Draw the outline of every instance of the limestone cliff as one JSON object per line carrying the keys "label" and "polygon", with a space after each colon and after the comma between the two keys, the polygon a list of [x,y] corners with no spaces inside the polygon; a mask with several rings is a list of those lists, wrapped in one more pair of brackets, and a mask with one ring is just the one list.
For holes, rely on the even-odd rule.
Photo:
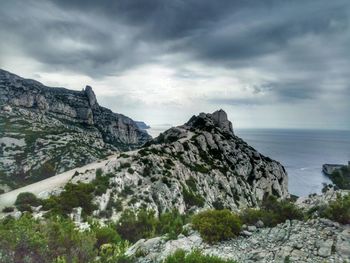
{"label": "limestone cliff", "polygon": [[[256,206],[266,195],[274,195],[281,198],[288,197],[287,182],[287,175],[282,165],[262,155],[233,133],[232,125],[224,111],[220,110],[210,114],[201,113],[197,116],[193,116],[186,124],[169,129],[153,140],[147,143],[142,149],[121,155],[108,163],[103,169],[104,175],[109,177],[109,187],[105,193],[96,197],[96,203],[100,206],[98,213],[107,209],[117,215],[116,211],[111,204],[117,203],[125,208],[137,209],[141,207],[147,207],[159,213],[169,210],[176,209],[182,213],[201,208],[228,208],[234,210],[244,207]],[[96,171],[91,170],[76,176],[71,180],[75,182],[84,182],[93,180]]]}
{"label": "limestone cliff", "polygon": [[3,184],[2,189],[8,187],[12,188],[45,178],[52,175],[102,158],[116,151],[130,150],[140,146],[150,139],[150,135],[138,128],[133,120],[123,115],[114,113],[98,104],[95,94],[90,86],[81,91],[75,91],[62,88],[50,88],[36,81],[22,78],[0,69],[0,185]]}

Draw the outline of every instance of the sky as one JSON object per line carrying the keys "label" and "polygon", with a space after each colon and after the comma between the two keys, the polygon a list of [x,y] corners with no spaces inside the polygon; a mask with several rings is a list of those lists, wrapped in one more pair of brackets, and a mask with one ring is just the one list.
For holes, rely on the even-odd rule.
{"label": "sky", "polygon": [[1,0],[0,13],[0,67],[23,77],[36,79],[46,85],[80,90],[87,85],[92,86],[97,96],[99,104],[137,120],[142,120],[152,125],[167,124],[177,125],[186,122],[191,116],[200,112],[211,112],[222,108],[227,112],[235,128],[291,128],[322,129],[350,129],[350,0],[301,0],[297,1],[263,0],[114,0]]}

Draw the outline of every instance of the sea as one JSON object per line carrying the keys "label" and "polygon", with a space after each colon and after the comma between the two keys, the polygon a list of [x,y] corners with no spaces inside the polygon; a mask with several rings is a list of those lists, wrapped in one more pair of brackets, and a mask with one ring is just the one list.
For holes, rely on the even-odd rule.
{"label": "sea", "polygon": [[[329,184],[331,182],[327,176],[322,173],[322,165],[326,163],[343,164],[347,164],[350,159],[350,131],[322,130],[281,129],[235,129],[235,134],[240,137],[261,153],[280,162],[285,168],[288,174],[289,193],[299,196],[306,196],[313,193],[320,193],[324,183]],[[154,137],[161,132],[170,127],[163,124],[163,126],[156,126],[147,131]]]}

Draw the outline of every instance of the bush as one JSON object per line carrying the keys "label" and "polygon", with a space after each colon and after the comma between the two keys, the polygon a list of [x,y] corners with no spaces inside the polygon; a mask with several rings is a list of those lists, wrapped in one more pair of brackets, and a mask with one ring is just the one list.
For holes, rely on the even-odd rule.
{"label": "bush", "polygon": [[76,184],[68,183],[65,187],[63,192],[58,196],[49,196],[51,197],[43,201],[43,208],[46,210],[51,210],[52,213],[62,215],[66,215],[72,212],[72,209],[78,207],[82,207],[83,211],[83,216],[90,215],[97,207],[93,202],[94,185],[90,184],[82,183]]}
{"label": "bush", "polygon": [[94,247],[95,239],[93,232],[81,232],[75,229],[75,225],[71,220],[59,218],[55,218],[49,219],[44,223],[34,219],[28,215],[24,215],[18,220],[10,219],[0,220],[0,246],[1,262],[51,263],[54,262],[93,262],[97,255]]}
{"label": "bush", "polygon": [[106,226],[102,227],[97,227],[92,230],[95,232],[96,238],[96,245],[95,243],[96,248],[100,248],[103,244],[108,244],[108,243],[112,244],[116,244],[122,241],[121,238],[116,230],[110,226]]}
{"label": "bush", "polygon": [[18,195],[16,200],[15,203],[16,206],[23,205],[35,206],[39,206],[41,203],[40,199],[37,198],[33,193],[27,192],[23,192]]}
{"label": "bush", "polygon": [[262,206],[262,210],[265,210],[263,214],[264,216],[262,220],[266,226],[274,226],[280,223],[284,223],[287,219],[292,220],[294,219],[299,220],[303,220],[304,216],[301,209],[298,208],[295,204],[290,201],[286,200],[278,201],[276,197],[274,196],[269,196],[263,201]]}
{"label": "bush", "polygon": [[336,170],[330,175],[329,176],[332,181],[335,185],[341,189],[350,189],[350,167],[346,166],[344,166],[341,168]]}
{"label": "bush", "polygon": [[203,207],[204,205],[204,199],[199,195],[195,193],[191,190],[187,190],[184,186],[182,192],[185,204],[189,208],[193,206]]}
{"label": "bush", "polygon": [[328,206],[322,211],[320,213],[321,217],[325,217],[343,224],[350,224],[350,194],[344,195],[346,196],[342,196],[338,194],[336,200],[330,202]]}
{"label": "bush", "polygon": [[15,205],[18,210],[22,212],[26,211],[28,212],[32,212],[32,206],[38,206],[41,204],[41,200],[36,197],[33,193],[27,192],[23,192],[18,195],[16,201],[15,200]]}
{"label": "bush", "polygon": [[260,220],[264,222],[264,224],[269,225],[266,223],[273,221],[275,221],[274,216],[273,214],[269,212],[264,210],[251,208],[247,208],[240,213],[240,217],[242,222],[247,225],[253,225],[255,224]]}
{"label": "bush", "polygon": [[120,165],[120,169],[130,168],[131,166],[131,164],[129,163],[121,163]]}
{"label": "bush", "polygon": [[214,256],[203,255],[199,250],[195,250],[189,253],[187,253],[183,250],[176,250],[175,253],[169,256],[165,259],[164,263],[237,263],[236,261],[230,260],[224,260],[218,257]]}
{"label": "bush", "polygon": [[241,227],[241,222],[238,216],[230,211],[225,209],[226,210],[210,210],[199,213],[193,217],[192,222],[194,229],[198,230],[203,240],[209,243],[213,243],[224,240],[227,240],[234,237],[240,233]]}
{"label": "bush", "polygon": [[96,177],[98,177],[102,176],[103,172],[101,168],[98,168],[95,173],[96,175]]}
{"label": "bush", "polygon": [[167,234],[169,239],[176,239],[179,234],[183,232],[183,226],[185,222],[185,217],[180,215],[178,211],[174,209],[174,211],[166,213],[161,214],[158,221],[156,230],[158,235],[162,235]]}
{"label": "bush", "polygon": [[157,222],[153,211],[141,210],[136,214],[136,213],[130,210],[125,210],[122,214],[117,224],[117,230],[121,237],[131,242],[135,242],[142,238],[149,238],[154,236]]}
{"label": "bush", "polygon": [[102,245],[99,251],[99,257],[98,263],[131,263],[135,262],[133,259],[126,256],[125,253],[128,247],[128,242],[121,242],[117,244],[106,244]]}
{"label": "bush", "polygon": [[290,201],[286,200],[278,201],[276,197],[272,196],[268,196],[263,202],[260,209],[256,209],[250,208],[243,210],[240,215],[241,221],[246,224],[250,225],[254,225],[259,220],[263,221],[264,225],[271,227],[284,222],[288,219],[290,220],[294,219],[301,220],[305,217],[301,210],[295,204]]}
{"label": "bush", "polygon": [[7,207],[3,208],[2,212],[7,213],[13,212],[14,211],[14,207],[10,206],[12,207]]}
{"label": "bush", "polygon": [[33,212],[33,211],[30,205],[28,204],[18,204],[16,207],[19,211],[24,212],[31,212],[29,213]]}

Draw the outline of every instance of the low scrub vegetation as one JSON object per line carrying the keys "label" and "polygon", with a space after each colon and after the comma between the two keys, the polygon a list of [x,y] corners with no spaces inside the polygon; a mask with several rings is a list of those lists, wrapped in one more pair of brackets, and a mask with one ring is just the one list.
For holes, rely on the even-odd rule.
{"label": "low scrub vegetation", "polygon": [[204,199],[199,195],[191,190],[188,190],[184,188],[182,192],[185,204],[189,208],[193,206],[203,207],[204,203]]}
{"label": "low scrub vegetation", "polygon": [[54,217],[45,220],[45,222],[37,220],[27,214],[16,220],[12,218],[5,218],[0,221],[0,262],[31,263],[73,263],[78,262],[107,263],[111,262],[115,263],[128,262],[133,262],[124,255],[127,248],[127,244],[119,238],[116,232],[108,227],[92,227],[90,231],[78,231],[71,220],[58,217]]}
{"label": "low scrub vegetation", "polygon": [[167,234],[169,239],[175,239],[179,234],[183,232],[183,226],[186,221],[186,217],[182,216],[176,211],[165,213],[163,213],[158,219],[155,215],[153,211],[149,211],[142,209],[136,213],[130,210],[125,210],[122,214],[120,219],[117,224],[117,230],[122,238],[131,242],[135,242],[142,238],[151,238],[153,237]]}
{"label": "low scrub vegetation", "polygon": [[41,204],[41,200],[36,197],[33,193],[27,192],[23,192],[18,195],[16,201],[15,200],[15,205],[18,210],[23,212],[26,211],[30,212],[32,211],[31,207],[34,206],[38,206]]}
{"label": "low scrub vegetation", "polygon": [[330,175],[329,176],[332,181],[335,185],[341,189],[346,189],[350,190],[350,167],[348,166],[344,166],[341,168],[336,170]]}
{"label": "low scrub vegetation", "polygon": [[276,197],[270,196],[264,200],[262,204],[261,209],[257,209],[249,208],[243,211],[240,215],[241,220],[246,224],[250,225],[254,225],[260,220],[267,226],[272,227],[280,223],[284,222],[288,219],[290,220],[295,219],[302,220],[304,217],[302,210],[297,207],[293,202],[286,200],[278,201]]}
{"label": "low scrub vegetation", "polygon": [[196,250],[189,253],[187,253],[183,250],[176,250],[175,253],[169,256],[165,259],[164,263],[237,263],[236,261],[230,260],[225,260],[215,256],[211,256],[202,254],[199,250]]}
{"label": "low scrub vegetation", "polygon": [[193,216],[192,222],[194,229],[198,230],[203,240],[209,243],[214,243],[220,241],[227,240],[234,237],[238,235],[241,230],[241,226],[242,224],[240,218],[235,214],[228,210],[209,210],[207,211],[201,212]]}
{"label": "low scrub vegetation", "polygon": [[344,195],[346,196],[337,195],[336,200],[330,202],[327,206],[321,207],[318,208],[318,211],[321,217],[324,217],[340,223],[343,224],[350,224],[350,194]]}
{"label": "low scrub vegetation", "polygon": [[93,184],[89,184],[83,183],[76,184],[68,183],[65,187],[63,192],[58,196],[49,196],[51,197],[43,201],[43,210],[50,210],[50,214],[67,215],[72,212],[73,208],[82,207],[83,211],[82,210],[83,216],[91,215],[92,213],[97,207],[93,202],[93,195],[95,188]]}

